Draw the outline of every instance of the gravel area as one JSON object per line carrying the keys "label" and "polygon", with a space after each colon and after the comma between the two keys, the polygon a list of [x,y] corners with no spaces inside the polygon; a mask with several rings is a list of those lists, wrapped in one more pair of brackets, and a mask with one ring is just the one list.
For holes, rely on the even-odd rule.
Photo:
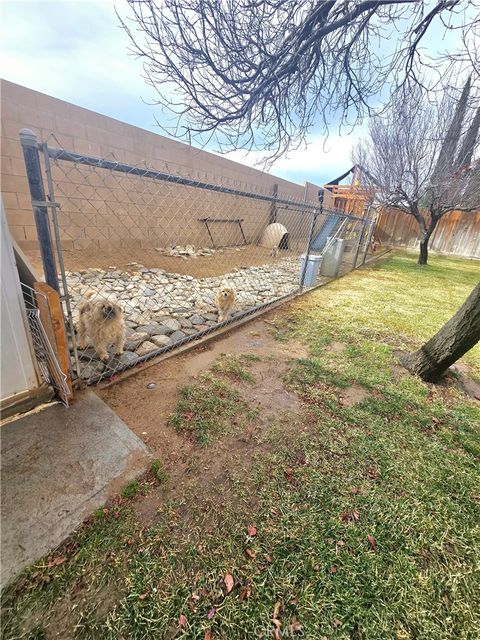
{"label": "gravel area", "polygon": [[148,268],[132,262],[127,270],[90,268],[85,270],[67,272],[67,280],[75,321],[79,302],[89,290],[100,296],[113,299],[118,302],[124,311],[127,334],[124,354],[118,358],[113,356],[107,364],[100,362],[91,348],[80,352],[81,366],[80,376],[86,380],[101,375],[112,375],[119,366],[132,366],[142,357],[163,347],[167,347],[189,336],[217,325],[217,316],[214,299],[216,291],[221,284],[227,284],[236,290],[235,314],[275,300],[294,291],[299,286],[300,268],[300,257],[288,257],[271,264],[238,268],[221,276],[197,278],[193,276],[167,272],[159,268]]}

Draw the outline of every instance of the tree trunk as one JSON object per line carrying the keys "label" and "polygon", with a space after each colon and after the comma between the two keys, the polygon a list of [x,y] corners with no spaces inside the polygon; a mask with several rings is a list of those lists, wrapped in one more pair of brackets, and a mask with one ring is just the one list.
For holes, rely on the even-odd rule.
{"label": "tree trunk", "polygon": [[418,264],[421,265],[427,265],[428,259],[428,248],[429,236],[427,237],[423,237],[420,242],[420,252],[418,260]]}
{"label": "tree trunk", "polygon": [[417,351],[406,356],[403,361],[404,366],[413,373],[418,375],[424,380],[430,382],[436,382],[447,369],[475,345],[480,339],[480,282],[474,289],[457,313],[425,344]]}
{"label": "tree trunk", "polygon": [[429,241],[437,225],[439,218],[433,215],[431,215],[430,223],[427,229],[423,231],[420,242],[420,252],[418,262],[417,264],[422,265],[427,265],[428,261],[428,247]]}

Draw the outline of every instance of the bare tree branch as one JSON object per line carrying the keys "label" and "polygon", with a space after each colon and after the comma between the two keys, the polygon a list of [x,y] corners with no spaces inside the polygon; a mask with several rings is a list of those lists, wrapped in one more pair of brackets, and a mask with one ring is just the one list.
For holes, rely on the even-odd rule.
{"label": "bare tree branch", "polygon": [[417,79],[419,65],[432,64],[423,51],[426,33],[442,19],[446,30],[461,29],[461,46],[457,52],[449,52],[449,63],[478,59],[476,35],[479,28],[480,0],[358,0],[129,0],[131,19],[120,19],[131,40],[133,52],[143,59],[146,80],[157,91],[158,103],[175,114],[174,135],[205,141],[205,136],[213,136],[219,148],[226,150],[237,147],[262,149],[271,160],[302,144],[313,126],[323,126],[325,132],[333,120],[345,125],[353,125],[370,113],[372,101],[377,101],[383,89]]}

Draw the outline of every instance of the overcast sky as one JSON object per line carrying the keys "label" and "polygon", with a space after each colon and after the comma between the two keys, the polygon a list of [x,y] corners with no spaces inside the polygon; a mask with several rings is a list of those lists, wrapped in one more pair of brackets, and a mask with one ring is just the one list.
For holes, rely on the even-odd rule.
{"label": "overcast sky", "polygon": [[[125,0],[2,0],[1,54],[2,77],[25,86],[160,134],[154,117],[162,118],[158,107],[149,105],[153,97],[153,90],[142,80],[142,63],[129,54],[127,36],[119,27],[114,5],[123,13]],[[352,144],[363,131],[356,129],[354,135],[340,137],[333,132],[325,143],[322,136],[311,135],[307,149],[299,149],[276,163],[271,171],[279,176],[301,183],[307,180],[321,185],[351,167],[350,153]],[[258,156],[238,150],[228,156],[242,163],[253,165]]]}

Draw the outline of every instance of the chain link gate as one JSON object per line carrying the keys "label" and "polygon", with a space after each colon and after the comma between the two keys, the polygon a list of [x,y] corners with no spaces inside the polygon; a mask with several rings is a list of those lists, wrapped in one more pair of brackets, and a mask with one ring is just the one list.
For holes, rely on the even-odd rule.
{"label": "chain link gate", "polygon": [[[22,129],[21,135],[46,282],[60,293],[64,310],[73,374],[90,384],[202,337],[220,328],[325,282],[365,261],[374,224],[372,216],[358,217],[323,207],[323,191],[315,203],[296,199],[287,193],[267,193],[233,179],[174,174],[168,166],[163,171],[116,161],[115,157],[97,158],[50,146],[50,141],[38,143],[33,133]],[[218,316],[216,296],[221,287],[234,291],[235,303],[225,319]],[[322,273],[322,263],[332,252],[338,239],[342,238],[340,260],[335,273]],[[79,341],[79,314],[87,305],[86,332]],[[124,324],[125,344],[115,344],[116,321]],[[117,309],[115,318],[108,317],[107,308]],[[105,345],[96,344],[103,333]]]}

